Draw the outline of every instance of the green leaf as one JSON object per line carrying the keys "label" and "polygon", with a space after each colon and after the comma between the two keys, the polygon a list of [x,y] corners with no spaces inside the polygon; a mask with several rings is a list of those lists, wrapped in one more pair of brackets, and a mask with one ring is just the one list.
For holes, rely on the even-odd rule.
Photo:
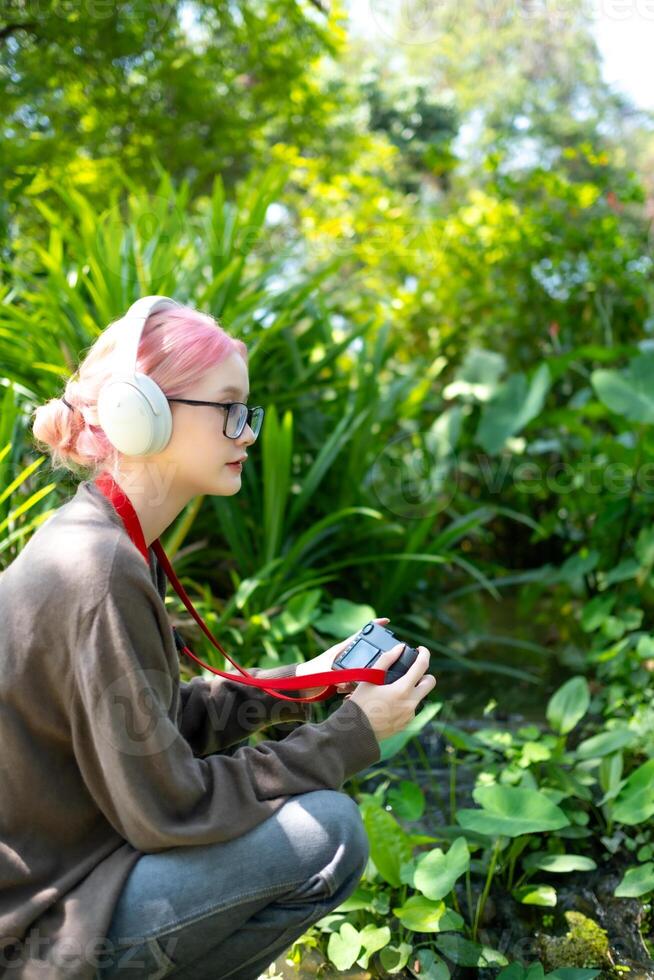
{"label": "green leaf", "polygon": [[597,369],[591,373],[591,382],[600,401],[612,411],[634,422],[650,423],[654,422],[654,352],[644,352],[633,358],[624,371],[609,369]]}
{"label": "green leaf", "polygon": [[535,852],[526,856],[523,861],[523,866],[528,870],[537,869],[555,873],[568,873],[574,871],[583,871],[594,870],[597,866],[593,859],[582,855],[566,854],[549,854],[545,852]]}
{"label": "green leaf", "polygon": [[634,550],[640,562],[641,566],[649,570],[654,564],[654,528],[647,527],[643,527],[640,532],[637,539]]}
{"label": "green leaf", "polygon": [[338,932],[332,932],[329,938],[327,949],[328,959],[340,970],[349,969],[354,963],[359,955],[362,945],[359,932],[348,922],[344,922]]}
{"label": "green leaf", "polygon": [[456,748],[471,752],[482,753],[483,746],[475,734],[469,734],[465,730],[446,722],[441,723],[437,722],[433,727],[439,732]]}
{"label": "green leaf", "polygon": [[426,932],[441,932],[440,922],[446,911],[446,904],[442,901],[432,901],[421,895],[413,895],[407,899],[403,905],[392,907],[391,911],[397,916],[404,927],[413,931]]}
{"label": "green leaf", "polygon": [[580,624],[584,632],[591,632],[597,629],[605,620],[610,614],[618,595],[614,592],[607,595],[597,595],[592,599],[583,607]]}
{"label": "green leaf", "polygon": [[547,364],[540,364],[529,383],[524,373],[515,374],[497,388],[490,401],[485,405],[475,436],[475,440],[489,455],[501,451],[507,439],[521,430],[532,419],[541,412],[551,379]]}
{"label": "green leaf", "polygon": [[283,610],[271,621],[270,638],[275,642],[282,642],[289,637],[305,630],[311,623],[314,617],[314,612],[318,607],[322,593],[322,589],[313,589],[298,593],[287,601]]}
{"label": "green leaf", "polygon": [[370,922],[359,932],[359,937],[365,951],[356,961],[363,969],[367,969],[370,957],[376,952],[382,949],[390,942],[391,936],[391,929],[387,926],[377,927]]}
{"label": "green leaf", "polygon": [[[497,980],[526,980],[527,974],[527,969],[521,964],[517,962],[513,962],[498,974]],[[544,975],[543,969],[541,964],[537,964],[540,966],[541,972],[538,980],[540,980]],[[534,976],[533,980],[537,980],[538,979]]]}
{"label": "green leaf", "polygon": [[508,962],[507,958],[499,951],[470,941],[458,934],[443,935],[435,940],[435,946],[455,964],[462,966],[478,967],[505,966]]}
{"label": "green leaf", "polygon": [[560,734],[565,734],[572,730],[578,722],[585,714],[590,703],[590,692],[585,676],[576,676],[571,678],[559,688],[549,700],[546,711],[546,717],[552,728]]}
{"label": "green leaf", "polygon": [[608,572],[602,572],[598,573],[598,585],[602,591],[614,584],[634,578],[639,572],[641,567],[638,560],[631,557],[626,557],[621,562]]}
{"label": "green leaf", "polygon": [[633,743],[637,738],[636,733],[626,728],[619,728],[602,732],[584,740],[577,745],[575,752],[578,758],[583,760],[605,756],[621,749]]}
{"label": "green leaf", "polygon": [[650,759],[630,774],[615,801],[613,808],[613,819],[620,823],[631,825],[646,822],[654,813],[654,759]]}
{"label": "green leaf", "polygon": [[442,708],[442,702],[430,702],[422,707],[402,730],[380,741],[380,761],[384,761],[392,757],[404,748],[406,744],[422,730]]}
{"label": "green leaf", "polygon": [[347,912],[361,909],[372,910],[375,896],[374,892],[359,885],[353,893],[338,906],[339,912]]}
{"label": "green leaf", "polygon": [[[408,964],[408,968],[410,973],[419,980],[450,980],[450,972],[445,962],[436,956],[432,950],[423,947],[417,951]],[[414,964],[417,959],[419,966],[419,971],[414,970]]]}
{"label": "green leaf", "polygon": [[392,974],[400,972],[406,965],[412,950],[412,946],[406,943],[402,943],[398,946],[394,945],[389,945],[380,951],[380,961],[382,966],[388,973]]}
{"label": "green leaf", "polygon": [[420,891],[426,897],[433,900],[441,899],[451,892],[456,881],[470,866],[470,856],[468,846],[465,838],[461,836],[454,841],[446,853],[437,848],[425,854],[421,854],[417,859],[414,877],[414,887]]}
{"label": "green leaf", "polygon": [[534,883],[529,883],[513,890],[511,894],[520,904],[548,907],[552,907],[556,906],[557,900],[556,890],[550,885]]}
{"label": "green leaf", "polygon": [[410,861],[413,849],[408,836],[392,815],[376,802],[361,803],[361,808],[364,825],[370,842],[370,856],[378,872],[385,881],[394,887],[401,885],[400,869],[402,864]]}
{"label": "green leaf", "polygon": [[472,348],[467,351],[464,359],[453,380],[443,391],[443,397],[448,400],[458,396],[471,397],[482,402],[488,402],[496,390],[501,376],[506,368],[506,361],[503,355],[499,353],[479,348]]}
{"label": "green leaf", "polygon": [[402,820],[412,821],[417,820],[424,814],[425,800],[424,794],[420,786],[409,780],[402,780],[399,785],[390,789],[387,794],[387,801]]}
{"label": "green leaf", "polygon": [[462,827],[494,837],[499,836],[516,837],[522,834],[556,830],[567,826],[571,823],[562,810],[541,793],[535,790],[501,785],[477,787],[473,792],[473,798],[482,806],[482,810],[462,809],[457,811],[456,818]]}
{"label": "green leaf", "polygon": [[632,897],[637,898],[654,891],[654,862],[647,862],[647,863],[627,869],[621,881],[613,892],[616,897]]}
{"label": "green leaf", "polygon": [[369,621],[376,617],[376,613],[371,605],[360,603],[355,603],[342,598],[334,598],[330,612],[323,615],[313,623],[315,629],[341,640],[357,632]]}

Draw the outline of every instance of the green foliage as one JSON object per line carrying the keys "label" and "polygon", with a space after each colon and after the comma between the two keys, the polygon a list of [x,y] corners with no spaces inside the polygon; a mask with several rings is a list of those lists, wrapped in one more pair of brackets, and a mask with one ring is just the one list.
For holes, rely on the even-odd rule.
{"label": "green foliage", "polygon": [[457,819],[463,828],[491,836],[517,837],[523,834],[559,829],[570,824],[564,812],[543,794],[527,788],[494,785],[476,787],[472,797],[482,807],[481,811],[461,809],[457,813]]}
{"label": "green foliage", "polygon": [[152,189],[153,162],[162,161],[178,176],[191,178],[197,190],[205,192],[219,170],[230,184],[261,162],[273,135],[301,143],[322,130],[336,109],[335,94],[316,77],[321,57],[336,54],[344,40],[337,7],[330,17],[315,16],[309,4],[260,0],[238,9],[202,0],[191,5],[171,0],[154,5],[141,0],[118,4],[89,3],[80,8],[53,0],[30,6],[16,0],[3,4],[3,120],[2,143],[11,140],[12,156],[0,171],[2,186],[15,201],[20,192],[41,193],[46,183],[69,176],[98,195],[116,178],[118,159],[129,175]]}
{"label": "green foliage", "polygon": [[623,879],[615,889],[613,894],[617,897],[640,897],[648,894],[654,891],[654,862],[648,861],[641,865],[629,868],[625,872]]}
{"label": "green foliage", "polygon": [[[569,936],[552,938],[539,963],[512,962],[479,932],[491,898],[502,894],[519,914],[555,909],[560,876],[583,878],[623,852],[630,862],[615,897],[643,898],[652,890],[654,713],[649,696],[654,665],[653,419],[653,268],[645,182],[636,169],[650,138],[605,84],[583,5],[570,2],[565,10],[464,0],[435,4],[417,42],[409,20],[382,13],[393,57],[372,57],[345,30],[344,7],[319,3],[183,4],[170,1],[155,8],[138,2],[81,8],[46,2],[28,18],[25,4],[9,2],[0,31],[4,65],[0,223],[0,382],[0,563],[6,567],[72,488],[33,448],[29,421],[35,405],[57,394],[99,332],[141,294],[162,292],[209,312],[248,344],[251,389],[268,413],[237,498],[194,499],[174,521],[162,542],[202,618],[246,666],[298,662],[383,614],[399,637],[432,650],[430,670],[446,683],[456,671],[465,716],[472,696],[498,681],[476,732],[456,723],[455,699],[427,700],[406,727],[382,743],[379,772],[390,777],[369,795],[355,782],[372,857],[360,888],[294,946],[318,947],[333,967],[445,980],[458,968],[495,972],[501,980],[595,977],[607,947],[595,924],[571,919]],[[427,812],[423,787],[392,772],[394,763],[431,728],[448,746],[450,823],[427,835],[405,828]],[[166,606],[196,652],[215,667],[227,667],[172,594]],[[528,684],[536,692],[537,720],[517,727],[494,720],[493,708],[518,710]],[[459,769],[474,780],[471,806],[457,798]],[[424,775],[438,799],[442,790],[426,762]]]}

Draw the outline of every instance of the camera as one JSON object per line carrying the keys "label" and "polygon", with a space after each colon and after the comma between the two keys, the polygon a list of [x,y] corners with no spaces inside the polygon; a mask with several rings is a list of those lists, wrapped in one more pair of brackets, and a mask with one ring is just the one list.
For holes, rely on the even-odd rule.
{"label": "camera", "polygon": [[[373,667],[376,661],[383,652],[392,649],[399,642],[391,631],[371,620],[359,632],[349,646],[336,657],[332,665],[332,669],[347,669],[369,667]],[[384,684],[392,683],[404,674],[413,663],[418,655],[418,650],[405,645],[405,648],[394,663],[387,669]]]}

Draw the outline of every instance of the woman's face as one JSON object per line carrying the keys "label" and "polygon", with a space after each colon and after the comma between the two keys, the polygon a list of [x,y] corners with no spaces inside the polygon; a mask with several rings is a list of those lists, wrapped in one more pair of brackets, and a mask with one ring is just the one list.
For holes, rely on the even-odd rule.
{"label": "woman's face", "polygon": [[[254,439],[251,427],[247,423],[237,439],[228,438],[223,432],[227,410],[211,406],[189,405],[173,402],[170,406],[173,422],[173,430],[169,444],[160,455],[162,463],[178,489],[185,496],[191,497],[200,494],[225,496],[234,494],[241,488],[241,474],[239,468],[228,464],[245,456]],[[249,402],[249,381],[246,363],[239,354],[233,353],[218,366],[208,371],[198,383],[180,397],[217,402]]]}

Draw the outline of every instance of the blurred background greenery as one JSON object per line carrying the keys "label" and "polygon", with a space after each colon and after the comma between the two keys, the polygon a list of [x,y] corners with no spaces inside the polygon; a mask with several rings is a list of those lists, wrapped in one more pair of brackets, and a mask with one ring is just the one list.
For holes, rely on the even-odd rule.
{"label": "blurred background greenery", "polygon": [[[588,674],[597,709],[616,712],[635,691],[645,694],[654,662],[650,638],[654,596],[654,437],[654,319],[652,275],[654,117],[606,82],[587,6],[576,0],[549,5],[451,0],[432,5],[426,18],[407,17],[407,5],[369,4],[368,21],[354,23],[347,5],[317,0],[254,0],[239,4],[8,0],[0,21],[0,187],[0,564],[5,568],[36,529],[75,489],[70,473],[53,470],[31,441],[31,412],[59,392],[83,353],[107,324],[142,294],[163,293],[207,311],[249,346],[252,399],[268,411],[236,498],[196,498],[161,540],[179,576],[212,631],[243,666],[301,661],[350,634],[373,615],[391,617],[390,628],[409,643],[427,645],[448,716],[474,716],[488,710],[543,718],[547,698],[567,675]],[[189,618],[171,587],[166,602],[189,647],[217,668],[230,668]]]}

